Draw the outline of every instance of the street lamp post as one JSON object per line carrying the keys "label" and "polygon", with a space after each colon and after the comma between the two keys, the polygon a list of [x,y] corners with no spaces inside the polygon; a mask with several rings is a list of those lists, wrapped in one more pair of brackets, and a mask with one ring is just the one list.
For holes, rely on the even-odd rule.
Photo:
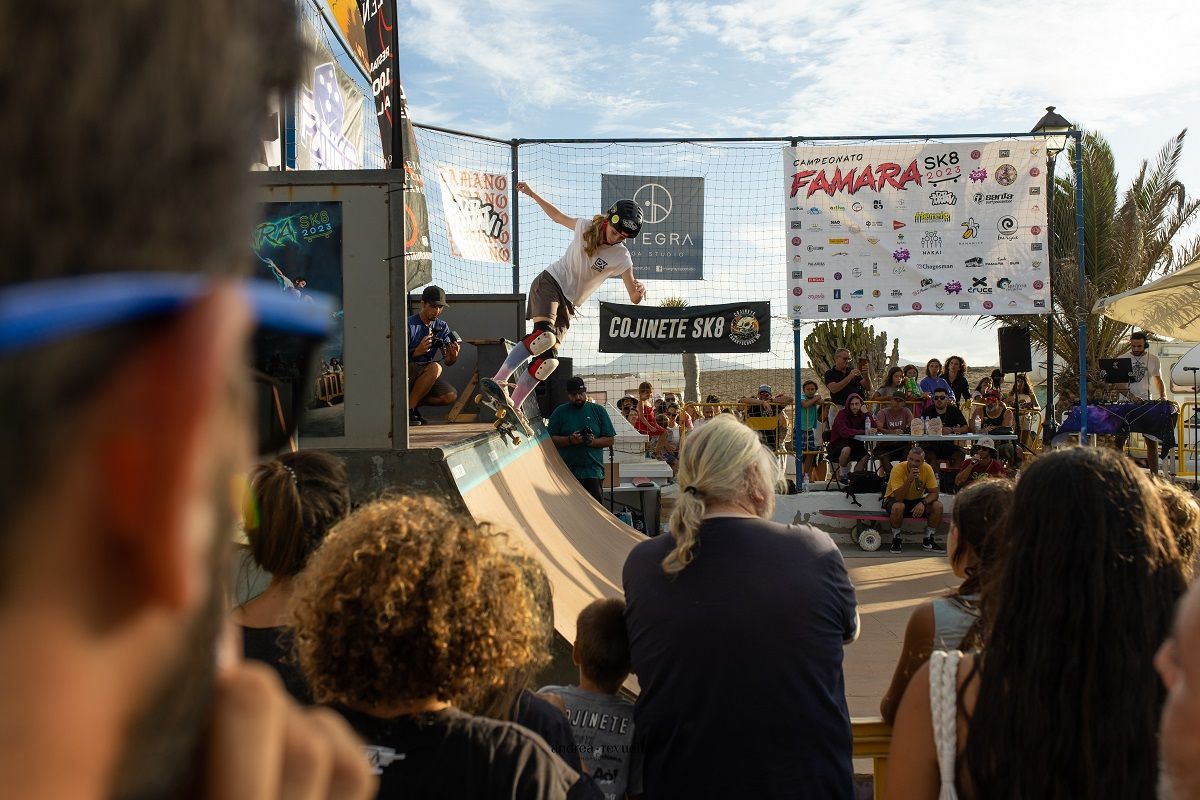
{"label": "street lamp post", "polygon": [[1047,261],[1049,280],[1049,312],[1047,316],[1046,344],[1047,356],[1046,400],[1046,419],[1043,428],[1043,440],[1048,446],[1057,430],[1054,403],[1054,293],[1055,279],[1054,270],[1055,258],[1053,205],[1055,192],[1055,168],[1057,155],[1065,149],[1071,123],[1056,112],[1054,106],[1048,106],[1045,113],[1031,131],[1044,137],[1047,157],[1047,222],[1049,250]]}

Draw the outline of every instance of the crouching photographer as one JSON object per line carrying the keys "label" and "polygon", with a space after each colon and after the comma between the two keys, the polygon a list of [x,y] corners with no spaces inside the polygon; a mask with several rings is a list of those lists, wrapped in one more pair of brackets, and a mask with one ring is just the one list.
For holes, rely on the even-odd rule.
{"label": "crouching photographer", "polygon": [[421,405],[443,406],[453,404],[458,396],[454,388],[442,378],[443,366],[454,365],[461,352],[461,339],[440,316],[447,304],[444,289],[430,285],[423,290],[419,311],[408,318],[409,386],[410,425],[425,425],[426,421],[419,411]]}
{"label": "crouching photographer", "polygon": [[604,474],[603,458],[605,449],[614,442],[615,430],[605,408],[588,400],[586,385],[582,378],[572,377],[566,384],[569,401],[555,409],[550,416],[547,428],[565,463],[577,479],[598,502],[602,501],[602,485]]}

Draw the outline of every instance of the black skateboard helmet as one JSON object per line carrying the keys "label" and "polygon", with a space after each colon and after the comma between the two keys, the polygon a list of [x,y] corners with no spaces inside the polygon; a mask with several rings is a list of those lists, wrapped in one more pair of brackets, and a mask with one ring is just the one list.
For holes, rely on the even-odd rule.
{"label": "black skateboard helmet", "polygon": [[643,214],[637,203],[630,199],[621,199],[613,204],[607,213],[608,221],[621,232],[630,237],[636,237],[642,227],[643,219]]}

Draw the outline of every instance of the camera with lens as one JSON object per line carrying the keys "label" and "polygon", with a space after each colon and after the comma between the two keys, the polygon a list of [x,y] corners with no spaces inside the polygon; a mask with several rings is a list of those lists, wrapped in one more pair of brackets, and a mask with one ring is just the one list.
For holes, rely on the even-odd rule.
{"label": "camera with lens", "polygon": [[585,445],[589,445],[593,442],[595,435],[593,431],[589,428],[585,428],[575,432],[581,439],[581,443]]}
{"label": "camera with lens", "polygon": [[448,337],[440,337],[435,335],[432,340],[430,346],[430,354],[435,353],[440,349],[445,347],[451,343],[461,343],[462,339],[457,333],[451,330]]}

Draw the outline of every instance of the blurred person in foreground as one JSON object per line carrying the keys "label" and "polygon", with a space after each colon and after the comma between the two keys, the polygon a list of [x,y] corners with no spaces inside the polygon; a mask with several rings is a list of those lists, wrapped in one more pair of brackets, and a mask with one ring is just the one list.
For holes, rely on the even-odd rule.
{"label": "blurred person in foreground", "polygon": [[854,796],[850,725],[842,670],[843,646],[858,637],[858,616],[854,590],[838,547],[825,533],[808,526],[789,526],[770,521],[779,471],[775,460],[752,430],[721,414],[691,438],[681,454],[677,477],[681,492],[670,522],[671,533],[639,543],[630,553],[622,570],[631,660],[642,690],[634,708],[635,745],[643,754],[643,788],[646,798],[764,798],[789,796],[849,799]]}
{"label": "blurred person in foreground", "polygon": [[500,694],[513,701],[519,689],[512,677],[536,659],[546,637],[544,620],[519,559],[504,553],[508,538],[488,526],[451,513],[431,497],[380,499],[359,509],[334,528],[298,579],[292,602],[297,660],[317,702],[336,706],[367,741],[371,761],[381,776],[379,798],[495,798],[539,800],[599,796],[594,786],[555,754],[543,738],[519,724],[467,714],[457,707]]}
{"label": "blurred person in foreground", "polygon": [[237,517],[232,478],[249,467],[254,453],[247,348],[253,325],[279,325],[293,335],[312,307],[268,286],[276,305],[239,279],[247,270],[252,227],[248,167],[258,151],[270,92],[290,93],[303,51],[293,4],[277,0],[217,0],[199,5],[128,0],[91,4],[51,0],[0,5],[1,212],[7,228],[0,282],[0,391],[8,404],[0,432],[8,457],[1,462],[0,583],[0,787],[12,798],[363,798],[373,790],[357,741],[335,713],[295,708],[269,667],[238,663],[232,648],[218,657],[229,544]]}
{"label": "blurred person in foreground", "polygon": [[1194,583],[1179,605],[1171,635],[1160,648],[1155,658],[1155,665],[1167,692],[1159,733],[1161,767],[1159,793],[1160,800],[1200,800],[1200,583]]}
{"label": "blurred person in foreground", "polygon": [[899,706],[891,743],[886,799],[956,796],[973,800],[1024,798],[1078,798],[1122,800],[1153,797],[1158,777],[1157,734],[1165,693],[1153,666],[1155,652],[1168,633],[1174,608],[1186,585],[1183,567],[1162,504],[1147,477],[1124,455],[1105,448],[1073,447],[1040,456],[1023,471],[1001,530],[1002,563],[982,589],[983,647],[975,653],[937,652],[914,674]]}

